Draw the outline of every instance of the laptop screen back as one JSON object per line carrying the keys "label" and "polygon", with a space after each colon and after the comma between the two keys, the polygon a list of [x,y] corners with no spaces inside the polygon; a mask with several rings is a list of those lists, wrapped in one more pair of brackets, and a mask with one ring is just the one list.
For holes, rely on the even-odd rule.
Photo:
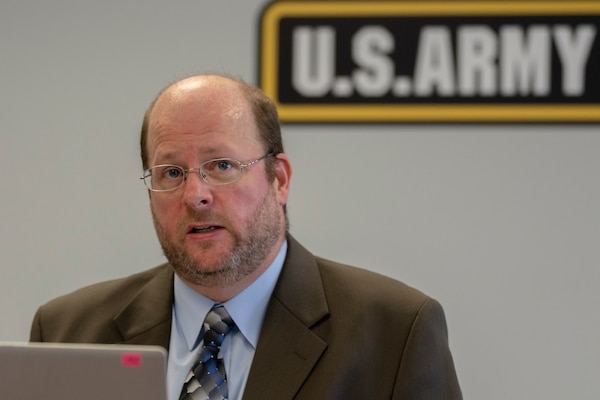
{"label": "laptop screen back", "polygon": [[166,400],[166,352],[162,347],[145,346],[85,344],[21,343],[0,343],[0,399],[31,400],[108,400],[131,400],[135,399],[154,400]]}

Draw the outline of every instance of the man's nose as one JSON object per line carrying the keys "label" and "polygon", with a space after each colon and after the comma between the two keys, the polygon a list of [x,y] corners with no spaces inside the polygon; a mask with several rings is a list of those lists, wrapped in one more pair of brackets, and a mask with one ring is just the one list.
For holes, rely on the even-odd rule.
{"label": "man's nose", "polygon": [[184,196],[184,200],[187,205],[193,208],[204,206],[212,203],[213,199],[210,185],[203,180],[200,175],[202,172],[198,169],[189,169],[186,174],[186,178],[183,184]]}

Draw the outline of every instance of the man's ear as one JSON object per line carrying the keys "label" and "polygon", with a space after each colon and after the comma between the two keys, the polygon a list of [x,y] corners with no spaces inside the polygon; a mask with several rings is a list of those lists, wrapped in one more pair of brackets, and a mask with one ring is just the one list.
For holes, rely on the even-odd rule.
{"label": "man's ear", "polygon": [[287,203],[288,198],[290,181],[292,173],[292,169],[290,161],[285,153],[279,153],[274,156],[275,158],[274,169],[275,167],[275,179],[273,183],[279,204],[283,206]]}

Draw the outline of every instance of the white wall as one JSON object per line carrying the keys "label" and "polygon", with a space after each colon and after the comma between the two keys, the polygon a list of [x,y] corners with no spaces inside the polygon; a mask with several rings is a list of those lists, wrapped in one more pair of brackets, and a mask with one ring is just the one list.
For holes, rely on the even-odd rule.
{"label": "white wall", "polygon": [[[384,273],[417,287],[443,302],[449,323],[451,345],[465,398],[493,400],[536,399],[600,399],[600,336],[599,209],[600,133],[597,126],[390,125],[294,126],[284,126],[285,144],[294,167],[289,209],[293,234],[317,254]],[[0,194],[0,298],[1,308],[0,340],[27,341],[30,322],[37,305],[83,285],[136,272],[164,261],[150,222],[146,191],[139,179],[138,132],[144,110],[158,90],[175,79],[195,72],[214,71],[232,73],[254,82],[257,75],[257,21],[265,0],[175,1],[53,1],[3,0],[0,6]]]}

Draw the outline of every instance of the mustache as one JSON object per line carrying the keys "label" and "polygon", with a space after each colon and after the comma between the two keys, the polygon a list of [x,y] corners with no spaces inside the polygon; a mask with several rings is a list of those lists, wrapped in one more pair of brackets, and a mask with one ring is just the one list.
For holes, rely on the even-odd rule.
{"label": "mustache", "polygon": [[227,227],[231,226],[229,218],[221,215],[210,210],[196,210],[188,209],[186,213],[177,223],[177,232],[184,232],[190,224],[194,223],[198,223],[209,222],[212,224]]}

